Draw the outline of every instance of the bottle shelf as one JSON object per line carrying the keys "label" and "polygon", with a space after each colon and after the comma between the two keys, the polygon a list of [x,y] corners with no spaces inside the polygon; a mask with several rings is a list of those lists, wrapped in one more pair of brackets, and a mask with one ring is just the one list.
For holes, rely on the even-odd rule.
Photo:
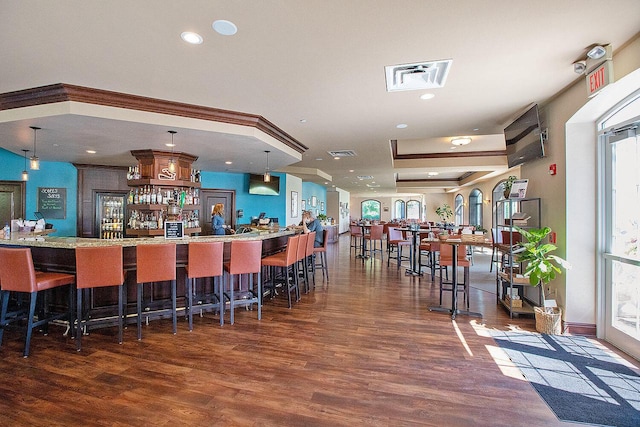
{"label": "bottle shelf", "polygon": [[[165,204],[129,204],[127,206],[129,210],[134,210],[155,211],[161,211],[166,210],[169,205]],[[184,211],[191,211],[200,209],[200,205],[185,205],[182,209]]]}
{"label": "bottle shelf", "polygon": [[128,180],[126,184],[130,187],[135,187],[148,185],[157,186],[164,188],[184,187],[191,188],[201,188],[201,182],[196,182],[180,180],[170,180],[148,179],[139,179],[137,180]]}

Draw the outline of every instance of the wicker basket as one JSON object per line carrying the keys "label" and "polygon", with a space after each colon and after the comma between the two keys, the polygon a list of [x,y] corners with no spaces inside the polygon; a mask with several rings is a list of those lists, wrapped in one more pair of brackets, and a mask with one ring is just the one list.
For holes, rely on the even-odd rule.
{"label": "wicker basket", "polygon": [[484,234],[462,234],[461,237],[461,241],[464,243],[483,243],[485,242],[485,238]]}
{"label": "wicker basket", "polygon": [[551,313],[540,307],[534,307],[536,326],[536,330],[541,333],[553,335],[558,335],[562,334],[561,321],[562,312],[560,308],[556,307],[553,308]]}

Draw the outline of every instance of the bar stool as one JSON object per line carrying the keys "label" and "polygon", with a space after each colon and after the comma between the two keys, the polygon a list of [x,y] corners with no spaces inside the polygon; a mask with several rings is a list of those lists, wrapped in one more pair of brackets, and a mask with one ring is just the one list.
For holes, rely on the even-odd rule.
{"label": "bar stool", "polygon": [[[443,281],[443,276],[441,271],[440,276],[440,305],[442,305],[442,297],[443,291],[451,291],[455,289],[456,292],[463,292],[467,309],[469,309],[469,276],[470,262],[466,257],[466,245],[458,245],[457,265],[464,268],[464,276],[463,283],[454,284],[450,282]],[[440,244],[440,268],[445,268],[446,270],[448,266],[453,266],[452,245],[444,243]]]}
{"label": "bar stool", "polygon": [[314,261],[313,269],[314,279],[315,284],[315,268],[319,266],[322,270],[323,276],[323,280],[326,280],[327,284],[329,281],[328,267],[327,264],[326,253],[328,241],[328,232],[325,228],[323,231],[323,246],[319,247],[314,247],[314,256],[318,256],[319,260]]}
{"label": "bar stool", "polygon": [[306,251],[304,261],[304,267],[307,272],[307,279],[309,279],[309,271],[311,272],[311,276],[313,281],[313,286],[315,289],[315,275],[313,269],[313,263],[314,245],[316,232],[315,231],[308,233],[308,235],[306,247]]}
{"label": "bar stool", "polygon": [[[310,287],[308,279],[308,274],[305,268],[305,261],[307,248],[307,244],[309,239],[310,233],[306,234],[301,234],[297,249],[297,261],[295,264],[295,273],[298,280],[298,288],[300,284],[300,280],[304,281],[305,289],[305,293],[309,293]],[[299,289],[298,292],[299,295]]]}
{"label": "bar stool", "polygon": [[358,252],[362,247],[362,240],[363,236],[361,227],[357,225],[350,225],[350,254],[351,252],[351,248],[354,248],[354,257]]}
{"label": "bar stool", "polygon": [[[261,276],[262,241],[258,240],[248,241],[243,241],[233,240],[231,244],[230,261],[224,263],[224,271],[228,273],[230,317],[230,323],[234,325],[234,310],[235,306],[243,306],[247,307],[255,303],[258,308],[258,320],[261,320],[262,293]],[[249,283],[253,286],[253,274],[257,272],[257,292],[252,290],[247,289],[246,293],[240,294],[237,300],[234,294],[235,288],[233,277],[235,275],[249,274]],[[222,286],[220,296],[221,303],[220,322],[223,326],[224,316],[224,286]],[[242,283],[239,279],[239,287]]]}
{"label": "bar stool", "polygon": [[76,282],[77,292],[76,317],[77,321],[76,326],[76,350],[81,351],[83,313],[82,306],[82,297],[84,290],[99,287],[118,286],[118,343],[122,345],[123,339],[123,285],[124,281],[123,258],[123,251],[122,246],[105,246],[103,247],[77,247],[75,251],[76,257]]}
{"label": "bar stool", "polygon": [[[297,256],[299,244],[301,236],[297,235],[288,237],[286,249],[284,251],[262,258],[261,265],[270,268],[271,285],[270,288],[273,296],[276,288],[275,275],[275,268],[277,267],[283,270],[284,282],[284,287],[287,291],[288,307],[292,309],[291,296],[292,289],[296,292],[296,302],[300,299],[298,282],[298,278],[295,272],[295,265],[297,262]],[[289,274],[290,270],[293,276],[290,281]]]}
{"label": "bar stool", "polygon": [[[70,323],[73,321],[73,297],[72,287],[69,286],[69,312],[49,316],[45,292],[43,308],[38,315],[38,320],[34,321],[37,298],[40,292],[67,285],[72,285],[75,281],[75,276],[71,274],[48,272],[36,272],[34,268],[31,250],[27,248],[0,248],[0,276],[2,308],[0,314],[0,346],[2,343],[2,339],[5,326],[11,322],[27,318],[27,327],[25,345],[23,354],[25,358],[29,356],[30,343],[33,329],[42,325],[46,328],[50,321],[67,317]],[[30,301],[28,313],[17,313],[8,320],[7,315],[10,292],[26,293],[30,295]]]}
{"label": "bar stool", "polygon": [[[404,238],[402,231],[397,228],[393,227],[388,227],[388,261],[387,268],[390,264],[391,252],[394,247],[396,251],[397,267],[399,270],[401,265],[402,259],[402,248],[407,246],[411,250],[412,246],[412,242],[409,240]],[[410,258],[405,257],[406,260]]]}
{"label": "bar stool", "polygon": [[[380,252],[382,262],[384,261],[383,238],[383,233],[384,225],[372,225],[369,234],[364,236],[365,241],[369,241],[368,249],[367,249],[373,259],[375,252]],[[377,249],[376,242],[379,242],[381,248]]]}
{"label": "bar stool", "polygon": [[173,333],[176,334],[177,330],[176,262],[176,245],[172,243],[166,243],[162,244],[149,244],[137,245],[136,250],[137,278],[138,287],[137,292],[137,339],[141,341],[142,335],[142,307],[143,285],[148,282],[152,288],[154,282],[171,281],[171,292],[172,306],[171,310],[173,322]]}
{"label": "bar stool", "polygon": [[[217,302],[198,302],[197,307],[201,310],[208,308],[215,307],[222,311],[221,302],[219,295],[215,293],[215,277],[221,279],[223,274],[223,264],[224,242],[190,242],[188,246],[188,263],[185,267],[186,277],[187,311],[188,315],[189,331],[193,331],[193,297],[196,292],[196,279],[211,277],[214,281],[214,296]],[[223,316],[220,316],[222,325]],[[221,287],[220,282],[217,287]]]}

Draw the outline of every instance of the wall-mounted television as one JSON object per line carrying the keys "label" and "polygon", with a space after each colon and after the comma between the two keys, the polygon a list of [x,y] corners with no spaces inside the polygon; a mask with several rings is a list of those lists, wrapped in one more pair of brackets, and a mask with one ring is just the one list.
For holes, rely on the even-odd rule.
{"label": "wall-mounted television", "polygon": [[279,177],[272,175],[271,176],[270,182],[264,182],[264,176],[256,174],[249,174],[249,188],[248,190],[249,194],[260,195],[280,195],[280,181]]}
{"label": "wall-mounted television", "polygon": [[504,129],[508,162],[508,167],[510,168],[538,158],[545,157],[544,146],[544,134],[539,117],[538,106],[534,105]]}

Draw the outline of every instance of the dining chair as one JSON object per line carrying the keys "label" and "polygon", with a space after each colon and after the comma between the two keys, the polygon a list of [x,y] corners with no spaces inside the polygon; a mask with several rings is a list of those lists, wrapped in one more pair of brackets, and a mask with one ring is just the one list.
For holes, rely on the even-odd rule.
{"label": "dining chair", "polygon": [[[219,291],[223,274],[223,264],[224,242],[190,242],[188,245],[188,263],[185,267],[186,275],[186,287],[188,322],[189,331],[193,331],[193,313],[195,308],[199,309],[202,315],[202,310],[210,308],[217,308],[221,312],[224,299],[221,301],[219,297]],[[211,295],[197,294],[196,279],[203,279],[205,278],[212,278],[213,291]],[[194,307],[194,296],[200,295]]]}
{"label": "dining chair", "polygon": [[[94,289],[100,287],[118,287],[118,343],[122,345],[123,339],[124,298],[123,293],[125,274],[123,267],[123,247],[118,245],[110,246],[88,247],[79,247],[75,248],[76,264],[76,286],[77,290],[76,301],[76,350],[81,352],[83,331],[83,294],[85,289]],[[88,327],[84,328],[88,332]]]}
{"label": "dining chair", "polygon": [[[366,250],[370,253],[368,254],[373,258],[376,252],[380,253],[381,260],[384,261],[383,237],[383,225],[371,225],[369,234],[364,236],[365,242],[369,242],[366,246]],[[378,242],[379,244],[379,249],[378,246]]]}
{"label": "dining chair", "polygon": [[457,266],[464,268],[463,282],[454,284],[443,279],[442,268],[446,269],[450,266],[453,266],[453,248],[451,244],[441,243],[440,246],[440,253],[439,264],[441,271],[440,276],[439,287],[440,305],[442,305],[442,299],[443,291],[450,291],[463,292],[467,309],[469,309],[469,278],[470,262],[466,257],[466,245],[459,245],[457,252]]}
{"label": "dining chair", "polygon": [[[401,230],[395,227],[388,227],[388,233],[387,268],[390,265],[391,253],[395,248],[397,264],[397,269],[400,269],[401,263],[403,258],[402,253],[402,249],[407,246],[411,252],[412,244],[411,240],[405,238]],[[410,260],[410,257],[404,257],[405,260]]]}
{"label": "dining chair", "polygon": [[[1,345],[5,327],[10,323],[27,318],[27,325],[25,343],[23,354],[25,358],[29,356],[30,346],[33,329],[44,325],[46,335],[48,322],[65,318],[71,323],[73,322],[73,285],[76,279],[73,274],[50,272],[36,272],[34,266],[30,248],[0,248],[0,279],[1,299],[0,322],[0,345]],[[47,292],[55,288],[69,285],[69,307],[67,313],[50,314],[46,296]],[[11,292],[29,295],[29,306],[26,313],[22,310],[14,312],[8,318],[8,306]],[[36,319],[36,308],[39,295],[43,295],[41,307]]]}
{"label": "dining chair", "polygon": [[353,247],[354,252],[354,256],[356,256],[360,250],[361,253],[363,235],[361,226],[357,225],[350,225],[350,254]]}
{"label": "dining chair", "polygon": [[[241,306],[248,307],[257,304],[258,320],[261,320],[262,306],[262,283],[261,278],[262,240],[251,240],[247,241],[233,240],[231,243],[230,260],[222,265],[227,275],[226,285],[221,288],[220,300],[224,301],[224,294],[225,286],[228,291],[227,295],[230,307],[230,323],[234,324],[234,315],[236,306]],[[220,324],[223,325],[224,313],[224,302],[221,301]],[[247,285],[246,289],[242,290],[242,277],[244,274],[247,279]],[[234,279],[237,275],[238,279],[238,286],[237,293]],[[257,277],[257,281],[254,284],[254,273]]]}

